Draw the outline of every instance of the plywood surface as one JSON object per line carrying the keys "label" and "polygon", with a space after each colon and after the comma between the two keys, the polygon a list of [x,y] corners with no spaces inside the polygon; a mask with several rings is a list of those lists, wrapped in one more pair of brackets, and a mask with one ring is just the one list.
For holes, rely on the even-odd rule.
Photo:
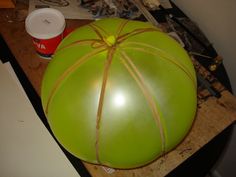
{"label": "plywood surface", "polygon": [[[192,155],[236,120],[236,98],[226,90],[224,90],[220,99],[210,97],[203,101],[199,102],[196,118],[190,132],[184,140],[172,151],[148,165],[141,168],[129,170],[116,170],[111,174],[109,174],[100,166],[87,163],[84,164],[93,177],[124,177],[128,176],[139,177],[154,177],[164,176]],[[36,54],[31,43],[31,37],[25,32],[24,21],[19,21],[9,22],[0,19],[0,31],[12,52],[30,80],[38,94],[40,94],[41,81],[49,60],[40,59]],[[77,27],[90,22],[88,21],[80,21],[72,20],[67,22],[68,27]]]}

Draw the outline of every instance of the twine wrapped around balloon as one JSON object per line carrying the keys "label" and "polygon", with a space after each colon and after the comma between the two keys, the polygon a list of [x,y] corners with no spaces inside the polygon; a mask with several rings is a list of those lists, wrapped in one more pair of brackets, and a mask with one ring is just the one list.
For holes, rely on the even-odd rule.
{"label": "twine wrapped around balloon", "polygon": [[[126,20],[118,19],[105,19],[90,24],[85,27],[96,34],[96,38],[78,39],[74,39],[72,34],[67,37],[61,44],[56,51],[55,55],[48,68],[44,77],[42,89],[42,100],[44,109],[49,121],[50,126],[58,139],[69,151],[80,158],[80,153],[74,152],[76,147],[80,152],[79,146],[72,148],[70,143],[69,145],[65,137],[57,134],[61,130],[57,130],[56,126],[53,121],[61,121],[56,119],[62,115],[58,114],[56,118],[54,113],[50,115],[50,111],[55,112],[50,109],[57,99],[55,96],[60,97],[58,93],[61,88],[78,69],[83,66],[91,60],[95,60],[96,57],[104,54],[104,65],[102,77],[100,80],[100,89],[97,101],[96,118],[94,118],[95,124],[94,130],[95,134],[93,141],[95,155],[95,159],[83,157],[81,159],[91,162],[118,168],[131,168],[141,166],[153,160],[173,148],[175,146],[166,147],[169,142],[167,142],[167,129],[165,121],[174,121],[165,119],[161,114],[162,109],[157,105],[161,105],[150,89],[150,85],[139,66],[135,62],[135,53],[142,53],[148,57],[153,56],[152,60],[161,60],[171,66],[173,70],[178,70],[177,73],[182,72],[181,77],[183,76],[187,84],[186,88],[190,88],[191,95],[190,102],[190,110],[186,110],[189,117],[183,119],[189,119],[184,127],[180,137],[174,145],[177,145],[183,138],[190,127],[195,114],[196,104],[196,79],[194,74],[194,70],[189,61],[180,59],[157,46],[151,44],[147,41],[139,42],[141,41],[132,40],[147,33],[150,38],[150,34],[164,34],[158,29],[148,24]],[[143,101],[150,111],[156,127],[160,141],[160,149],[156,149],[157,152],[147,152],[149,157],[141,157],[141,160],[133,160],[132,157],[118,157],[111,157],[112,160],[108,159],[108,155],[112,156],[112,154],[104,155],[101,161],[100,153],[101,149],[100,143],[101,133],[101,122],[104,112],[104,103],[111,71],[111,66],[114,62],[114,60],[118,60],[120,66],[130,75],[126,77],[132,78],[138,89],[142,93]],[[65,51],[71,51],[75,52],[75,47],[81,47],[83,46],[91,48],[91,51],[75,59],[73,63],[63,69],[52,79],[50,75],[57,66],[58,61],[65,62],[69,59],[61,57]],[[116,32],[111,34],[108,27],[106,30],[102,25],[106,20],[111,26],[113,21],[116,25]],[[83,115],[78,116],[77,112],[74,117],[70,112],[68,122],[77,119],[86,119]],[[171,41],[171,45],[176,45],[182,56],[188,58],[173,40],[165,36],[167,42]],[[131,30],[127,29],[128,25],[137,23],[137,27]],[[83,109],[79,107],[70,110],[73,111]],[[78,87],[83,87],[83,83],[77,83]],[[78,33],[80,33],[80,28],[73,33]],[[68,112],[62,111],[64,117]],[[85,136],[76,133],[74,136]],[[92,132],[88,132],[88,139],[90,135]],[[139,131],[150,131],[148,130],[136,130]],[[72,42],[65,42],[72,39]],[[176,117],[173,112],[173,119]],[[52,121],[50,116],[54,117]],[[154,130],[151,130],[151,136]],[[69,136],[68,139],[74,139]],[[107,151],[110,150],[108,145]],[[177,122],[179,118],[176,116]],[[178,103],[181,104],[181,99]],[[60,103],[61,107],[64,104]],[[138,116],[136,121],[139,121]],[[76,89],[74,93],[76,96]],[[129,119],[128,112],[127,119]],[[142,119],[141,121],[147,121]],[[129,125],[131,123],[127,121]],[[77,146],[75,142],[74,146]],[[136,156],[134,159],[138,159]],[[125,161],[131,158],[131,160]],[[153,63],[159,62],[155,61]]]}

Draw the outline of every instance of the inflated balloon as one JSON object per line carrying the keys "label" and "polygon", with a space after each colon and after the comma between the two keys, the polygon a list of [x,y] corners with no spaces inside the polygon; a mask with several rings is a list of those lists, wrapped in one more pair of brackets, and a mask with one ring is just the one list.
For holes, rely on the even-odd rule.
{"label": "inflated balloon", "polygon": [[70,152],[79,158],[85,161],[117,168],[129,168],[138,167],[146,164],[174,148],[187,134],[194,119],[196,108],[196,80],[193,66],[188,55],[175,40],[148,23],[118,19],[103,19],[79,28],[66,37],[59,46],[45,73],[42,85],[42,101],[44,110],[51,128],[59,142]]}

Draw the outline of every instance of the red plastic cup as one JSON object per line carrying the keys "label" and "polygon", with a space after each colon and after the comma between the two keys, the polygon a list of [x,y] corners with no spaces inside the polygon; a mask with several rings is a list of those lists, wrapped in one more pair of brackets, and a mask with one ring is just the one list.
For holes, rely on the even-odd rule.
{"label": "red plastic cup", "polygon": [[31,35],[33,43],[34,46],[38,55],[42,58],[50,59],[54,53],[57,47],[63,38],[63,34],[66,26],[65,19],[62,13],[59,11],[55,9],[49,8],[42,8],[44,9],[40,9],[32,11],[27,17],[25,23],[25,27],[27,32]]}

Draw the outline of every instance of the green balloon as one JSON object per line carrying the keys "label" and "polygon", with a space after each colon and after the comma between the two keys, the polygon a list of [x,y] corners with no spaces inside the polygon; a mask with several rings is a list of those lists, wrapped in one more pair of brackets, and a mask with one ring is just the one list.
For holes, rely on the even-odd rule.
{"label": "green balloon", "polygon": [[195,116],[197,100],[196,95],[196,79],[193,65],[186,51],[173,39],[149,23],[110,18],[99,20],[77,29],[65,38],[58,47],[46,70],[42,84],[41,97],[44,110],[51,128],[56,138],[67,150],[77,157],[87,162],[104,165],[115,168],[132,168],[142,166],[149,163],[178,145],[189,131]]}

